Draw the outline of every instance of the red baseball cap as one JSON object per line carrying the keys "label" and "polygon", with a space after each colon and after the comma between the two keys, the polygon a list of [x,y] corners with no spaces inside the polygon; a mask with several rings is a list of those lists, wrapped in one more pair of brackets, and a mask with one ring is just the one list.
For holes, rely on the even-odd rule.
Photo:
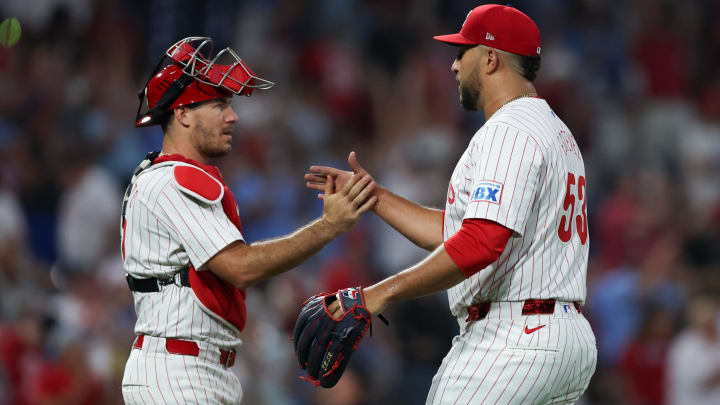
{"label": "red baseball cap", "polygon": [[487,4],[475,8],[469,12],[459,33],[453,34],[434,36],[436,40],[453,45],[475,45],[479,44],[516,54],[527,56],[536,56],[540,54],[540,33],[538,28],[531,18],[515,8],[496,4]]}

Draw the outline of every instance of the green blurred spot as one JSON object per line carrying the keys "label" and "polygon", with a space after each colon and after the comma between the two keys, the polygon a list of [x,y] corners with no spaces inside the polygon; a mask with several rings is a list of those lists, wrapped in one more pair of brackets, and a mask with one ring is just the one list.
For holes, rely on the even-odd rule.
{"label": "green blurred spot", "polygon": [[21,27],[19,21],[14,17],[3,20],[0,24],[0,45],[7,47],[13,46],[15,44],[19,41],[21,34]]}

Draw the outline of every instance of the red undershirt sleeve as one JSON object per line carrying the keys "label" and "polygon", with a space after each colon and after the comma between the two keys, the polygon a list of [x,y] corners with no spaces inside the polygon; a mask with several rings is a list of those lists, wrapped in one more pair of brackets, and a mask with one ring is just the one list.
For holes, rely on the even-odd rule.
{"label": "red undershirt sleeve", "polygon": [[447,253],[464,274],[468,278],[496,261],[502,253],[512,233],[508,228],[490,220],[473,218],[464,220],[461,227],[457,233],[444,242],[444,246]]}

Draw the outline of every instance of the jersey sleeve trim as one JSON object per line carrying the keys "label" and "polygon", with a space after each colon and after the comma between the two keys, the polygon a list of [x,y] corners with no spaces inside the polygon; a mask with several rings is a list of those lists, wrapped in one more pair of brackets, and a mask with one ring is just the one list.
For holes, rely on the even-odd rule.
{"label": "jersey sleeve trim", "polygon": [[173,168],[173,173],[172,182],[182,192],[198,200],[207,204],[215,204],[221,201],[224,194],[224,187],[219,181],[204,171],[191,165],[179,164]]}
{"label": "jersey sleeve trim", "polygon": [[493,221],[481,219],[465,219],[457,233],[444,242],[445,250],[467,279],[499,259],[513,231]]}

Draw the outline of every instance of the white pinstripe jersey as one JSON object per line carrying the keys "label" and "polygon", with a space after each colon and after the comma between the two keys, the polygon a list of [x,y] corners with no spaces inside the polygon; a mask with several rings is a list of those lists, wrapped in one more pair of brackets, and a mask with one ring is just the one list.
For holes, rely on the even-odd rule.
{"label": "white pinstripe jersey", "polygon": [[483,301],[516,301],[551,298],[584,302],[586,295],[586,276],[589,247],[587,221],[585,175],[583,159],[571,132],[542,98],[521,98],[502,106],[475,134],[452,174],[448,192],[443,227],[443,236],[445,240],[458,231],[464,219],[475,218],[492,220],[514,231],[504,251],[497,261],[449,290],[448,295],[451,311],[456,317],[467,306]]}
{"label": "white pinstripe jersey", "polygon": [[[130,192],[125,213],[126,227],[124,232],[125,272],[137,278],[159,277],[164,278],[170,277],[191,264],[199,271],[207,271],[203,267],[215,254],[234,241],[243,239],[240,232],[227,217],[220,202],[207,204],[181,191],[173,176],[173,168],[178,165],[188,165],[182,162],[170,161],[153,165],[139,173]],[[223,347],[235,347],[241,343],[238,329],[206,309],[197,299],[191,288],[169,284],[157,293],[133,293],[137,320],[134,333],[154,336],[207,342]]]}

